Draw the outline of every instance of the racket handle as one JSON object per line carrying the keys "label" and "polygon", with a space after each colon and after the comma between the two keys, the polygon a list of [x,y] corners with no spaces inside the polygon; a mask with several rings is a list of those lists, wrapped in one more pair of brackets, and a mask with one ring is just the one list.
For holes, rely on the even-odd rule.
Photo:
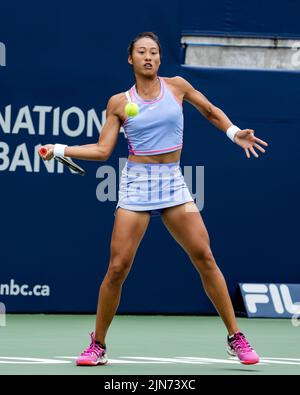
{"label": "racket handle", "polygon": [[48,151],[47,148],[43,147],[42,146],[39,150],[39,153],[43,156],[45,156],[46,155]]}

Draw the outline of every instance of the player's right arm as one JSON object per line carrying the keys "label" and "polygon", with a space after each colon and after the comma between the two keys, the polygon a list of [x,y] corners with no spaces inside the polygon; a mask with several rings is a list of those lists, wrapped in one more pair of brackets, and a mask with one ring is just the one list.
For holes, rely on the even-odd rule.
{"label": "player's right arm", "polygon": [[[67,146],[64,151],[64,156],[76,159],[85,160],[104,161],[108,160],[116,145],[121,125],[121,121],[119,113],[121,103],[124,99],[122,94],[118,94],[111,97],[108,102],[106,112],[106,121],[101,132],[97,143],[77,146]],[[49,151],[42,159],[49,160],[53,158],[53,153],[54,145],[49,144],[44,146]]]}

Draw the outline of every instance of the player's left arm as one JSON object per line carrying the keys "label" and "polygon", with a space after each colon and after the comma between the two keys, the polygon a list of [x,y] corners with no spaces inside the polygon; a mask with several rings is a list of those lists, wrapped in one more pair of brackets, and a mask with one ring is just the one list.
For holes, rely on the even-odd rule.
{"label": "player's left arm", "polygon": [[[210,122],[216,127],[226,133],[229,127],[233,126],[233,124],[226,114],[219,108],[211,103],[202,93],[197,90],[186,80],[180,77],[176,77],[176,86],[180,89],[183,99],[191,104]],[[237,132],[234,137],[234,142],[243,148],[247,157],[250,158],[250,151],[256,158],[258,155],[255,148],[264,154],[265,150],[260,145],[267,146],[268,144],[264,141],[254,136],[255,131],[251,129],[244,129]]]}

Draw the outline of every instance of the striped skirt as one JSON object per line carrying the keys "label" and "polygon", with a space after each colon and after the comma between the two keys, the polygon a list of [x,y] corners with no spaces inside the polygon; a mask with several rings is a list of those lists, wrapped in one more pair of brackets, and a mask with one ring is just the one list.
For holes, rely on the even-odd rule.
{"label": "striped skirt", "polygon": [[164,208],[170,207],[182,204],[187,202],[194,201],[184,180],[181,170],[179,162],[169,163],[150,164],[138,163],[128,160],[123,168],[120,182],[119,193],[119,199],[115,210],[119,207],[134,211],[146,211],[153,215],[159,215]]}

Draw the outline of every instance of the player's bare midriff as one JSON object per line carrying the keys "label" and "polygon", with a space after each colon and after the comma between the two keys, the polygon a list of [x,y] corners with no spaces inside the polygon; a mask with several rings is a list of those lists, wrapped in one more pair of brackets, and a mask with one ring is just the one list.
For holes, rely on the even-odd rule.
{"label": "player's bare midriff", "polygon": [[140,156],[130,155],[128,156],[128,160],[139,163],[171,163],[178,162],[180,159],[181,153],[181,149],[175,151],[158,155],[146,156]]}

